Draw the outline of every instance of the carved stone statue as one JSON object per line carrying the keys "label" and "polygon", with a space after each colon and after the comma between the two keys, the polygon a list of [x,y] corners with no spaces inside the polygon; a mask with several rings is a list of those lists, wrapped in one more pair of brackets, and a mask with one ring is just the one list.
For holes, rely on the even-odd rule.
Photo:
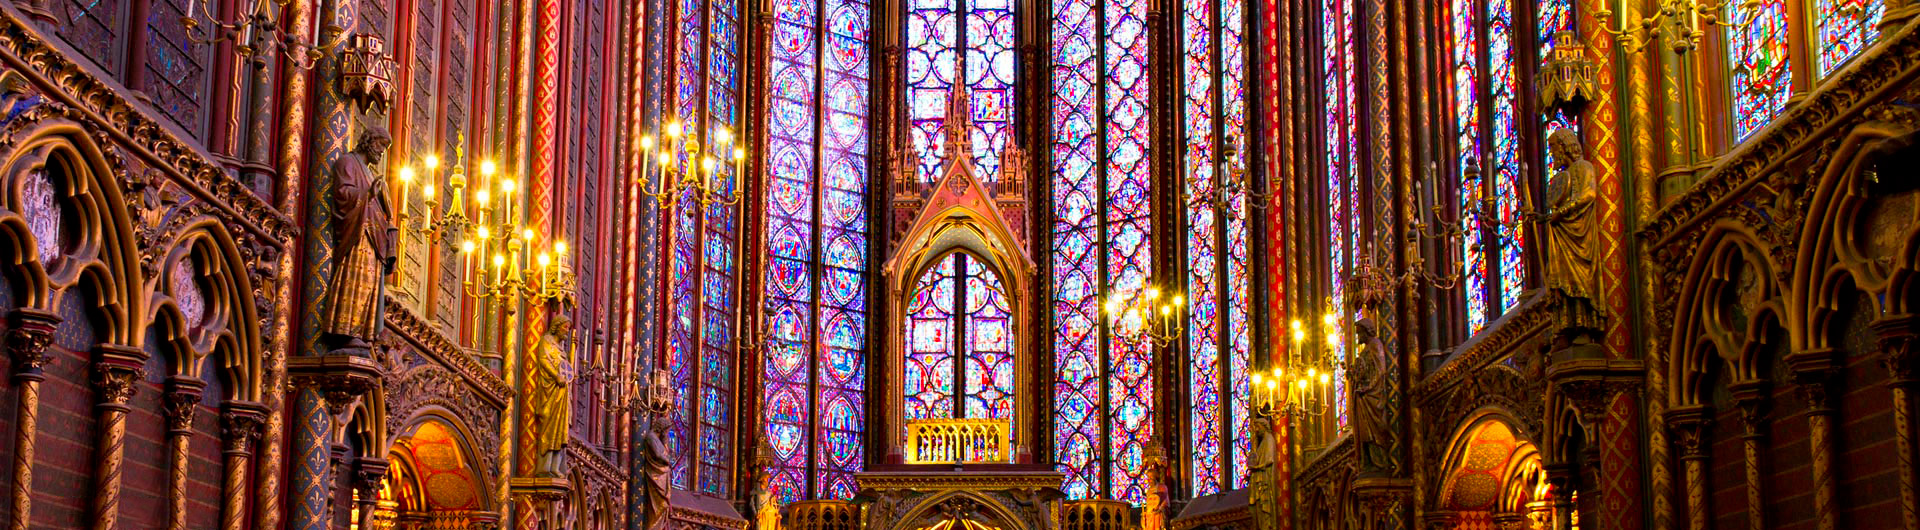
{"label": "carved stone statue", "polygon": [[1278,527],[1279,502],[1275,464],[1279,456],[1272,420],[1266,415],[1256,415],[1251,419],[1249,428],[1250,444],[1248,459],[1249,479],[1249,500],[1254,517],[1255,530],[1270,530]]}
{"label": "carved stone statue", "polygon": [[644,528],[654,530],[665,529],[669,506],[671,462],[668,451],[661,437],[667,427],[666,410],[648,411],[643,409],[636,416],[636,427],[642,429],[642,434],[635,457],[639,463],[643,474],[639,494],[645,506]]}
{"label": "carved stone statue", "polygon": [[1145,448],[1143,476],[1145,484],[1140,530],[1165,530],[1169,519],[1168,506],[1170,488],[1168,484],[1171,472],[1164,450],[1158,442],[1154,441],[1149,443]]}
{"label": "carved stone statue", "polygon": [[526,388],[529,409],[532,415],[528,427],[533,442],[528,453],[538,464],[535,469],[535,474],[557,474],[559,470],[558,461],[570,438],[571,415],[570,382],[570,368],[567,364],[567,352],[559,336],[572,327],[565,317],[555,315],[550,331],[542,340],[541,346],[531,358]]}
{"label": "carved stone statue", "polygon": [[325,294],[330,304],[320,320],[321,330],[334,350],[365,355],[379,330],[384,309],[385,277],[392,271],[395,260],[394,249],[398,230],[393,222],[384,179],[376,172],[391,142],[387,132],[377,125],[368,125],[360,135],[354,150],[338,158],[331,168],[333,178],[331,218],[333,233],[332,276]]}
{"label": "carved stone statue", "polygon": [[1362,318],[1354,324],[1359,347],[1353,356],[1350,389],[1354,405],[1351,409],[1352,438],[1362,472],[1378,474],[1390,474],[1397,470],[1392,455],[1393,437],[1388,407],[1388,398],[1392,382],[1386,377],[1390,360],[1377,332],[1377,324],[1369,318]]}
{"label": "carved stone statue", "polygon": [[1546,285],[1561,305],[1555,322],[1563,334],[1570,331],[1602,329],[1605,315],[1597,309],[1594,301],[1598,293],[1597,243],[1597,222],[1594,186],[1597,170],[1585,157],[1577,134],[1564,127],[1550,134],[1547,143],[1554,171],[1547,189],[1547,209],[1544,213],[1544,231],[1547,236]]}
{"label": "carved stone statue", "polygon": [[775,463],[772,449],[767,439],[763,437],[756,448],[756,457],[752,477],[752,488],[749,499],[749,510],[754,520],[754,530],[779,530],[781,517],[779,501],[771,489],[772,467]]}

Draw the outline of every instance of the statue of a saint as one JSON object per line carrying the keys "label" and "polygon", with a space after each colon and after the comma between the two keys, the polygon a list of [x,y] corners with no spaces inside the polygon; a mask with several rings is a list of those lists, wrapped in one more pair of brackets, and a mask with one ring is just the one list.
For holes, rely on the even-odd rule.
{"label": "statue of a saint", "polygon": [[1279,513],[1279,503],[1275,463],[1279,457],[1272,420],[1267,415],[1254,415],[1249,424],[1250,447],[1248,457],[1249,483],[1249,500],[1254,517],[1254,530],[1270,530],[1278,527]]}
{"label": "statue of a saint", "polygon": [[330,305],[320,324],[321,330],[333,349],[365,355],[379,330],[384,309],[385,277],[392,271],[395,260],[394,250],[398,229],[392,221],[392,212],[385,193],[387,183],[374,169],[380,166],[391,141],[387,132],[378,125],[367,125],[360,135],[354,150],[338,158],[330,168],[333,178],[331,218],[333,235],[332,276],[326,292]]}
{"label": "statue of a saint", "polygon": [[1391,451],[1392,443],[1391,421],[1388,417],[1388,395],[1392,382],[1387,379],[1387,369],[1390,363],[1384,345],[1377,335],[1377,324],[1370,319],[1363,317],[1355,323],[1355,332],[1359,347],[1353,358],[1350,386],[1354,406],[1350,409],[1353,440],[1362,472],[1381,473],[1392,473],[1395,469]]}
{"label": "statue of a saint", "polygon": [[1575,330],[1600,330],[1605,317],[1596,307],[1598,272],[1596,257],[1595,168],[1585,157],[1577,134],[1563,127],[1550,134],[1547,143],[1554,171],[1547,189],[1547,210],[1542,217],[1547,241],[1545,284],[1561,304],[1557,325],[1563,334]]}
{"label": "statue of a saint", "polygon": [[528,454],[538,463],[533,471],[538,474],[557,474],[559,457],[570,438],[571,403],[569,386],[571,382],[570,367],[567,362],[567,352],[559,336],[572,327],[565,317],[555,316],[550,331],[542,340],[541,346],[532,356],[526,385],[528,404],[532,417],[528,426],[533,441]]}
{"label": "statue of a saint", "polygon": [[[666,401],[642,405],[636,416],[636,427],[642,431],[635,457],[643,475],[638,494],[645,506],[644,529],[657,530],[665,527],[669,508],[669,501],[671,464],[669,453],[661,438],[668,426],[667,409],[671,402]],[[651,385],[666,386],[666,371],[655,371]],[[640,395],[647,396],[658,392],[649,388],[641,390]]]}
{"label": "statue of a saint", "polygon": [[1145,483],[1144,498],[1141,505],[1142,513],[1140,530],[1166,530],[1169,521],[1168,506],[1170,495],[1169,479],[1172,471],[1169,467],[1169,463],[1159,442],[1153,440],[1145,447],[1143,476]]}
{"label": "statue of a saint", "polygon": [[752,488],[749,498],[749,510],[754,520],[754,530],[779,530],[781,517],[779,501],[771,489],[772,467],[776,463],[772,449],[767,439],[763,437],[756,448],[755,466],[752,472]]}

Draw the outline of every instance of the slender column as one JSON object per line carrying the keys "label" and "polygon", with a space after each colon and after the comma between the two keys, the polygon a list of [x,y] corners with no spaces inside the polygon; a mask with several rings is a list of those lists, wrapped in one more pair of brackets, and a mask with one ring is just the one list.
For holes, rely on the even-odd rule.
{"label": "slender column", "polygon": [[229,402],[223,412],[223,445],[224,475],[221,526],[222,530],[241,530],[246,506],[247,471],[250,467],[253,439],[259,435],[263,426],[265,413],[261,405],[243,402]]}
{"label": "slender column", "polygon": [[331,424],[320,389],[308,385],[302,385],[295,390],[292,427],[291,464],[289,483],[290,513],[289,530],[323,530],[327,528],[328,493],[331,489],[329,481],[327,438]]}
{"label": "slender column", "polygon": [[169,458],[168,495],[168,529],[173,530],[184,530],[187,526],[187,473],[189,462],[189,452],[196,412],[205,386],[203,381],[193,378],[174,376],[167,381],[168,388],[163,403],[167,423],[166,440]]}
{"label": "slender column", "polygon": [[1818,530],[1837,530],[1837,508],[1836,501],[1837,479],[1833,465],[1834,434],[1833,417],[1835,412],[1832,406],[1833,382],[1838,371],[1836,351],[1829,349],[1790,353],[1787,361],[1791,367],[1799,395],[1806,402],[1815,514]]}
{"label": "slender column", "polygon": [[91,527],[95,530],[113,530],[116,526],[128,402],[136,390],[145,355],[144,351],[117,345],[103,344],[96,347],[99,358],[95,364],[92,380],[99,400],[95,404],[97,438],[95,448],[95,469],[93,478]]}
{"label": "slender column", "polygon": [[1745,455],[1745,470],[1748,523],[1748,528],[1759,529],[1766,528],[1766,512],[1762,458],[1762,448],[1767,447],[1766,436],[1769,388],[1766,380],[1736,382],[1731,388],[1735,403],[1739,407],[1745,429],[1742,438]]}
{"label": "slender column", "polygon": [[33,473],[40,384],[45,379],[44,368],[52,359],[45,351],[52,341],[54,329],[61,318],[49,313],[28,309],[17,309],[10,316],[10,325],[5,338],[5,347],[15,370],[12,377],[19,394],[15,428],[16,436],[13,466],[12,502],[10,530],[27,530],[31,513]]}
{"label": "slender column", "polygon": [[1546,475],[1551,503],[1551,515],[1546,527],[1542,529],[1563,530],[1570,528],[1572,523],[1571,515],[1574,507],[1571,497],[1572,488],[1570,484],[1573,471],[1570,465],[1561,463],[1543,465],[1543,470]]}
{"label": "slender column", "polygon": [[354,488],[358,495],[356,502],[359,512],[358,527],[364,529],[374,528],[374,513],[377,502],[377,494],[388,471],[388,467],[385,459],[367,458],[360,458],[355,460]]}
{"label": "slender column", "polygon": [[1667,420],[1679,443],[1684,470],[1688,528],[1692,530],[1707,530],[1710,526],[1706,479],[1708,456],[1704,439],[1709,427],[1709,409],[1703,406],[1696,405],[1685,407],[1677,407],[1668,411]]}
{"label": "slender column", "polygon": [[[1920,504],[1920,495],[1916,495],[1916,453],[1915,432],[1912,417],[1916,392],[1920,392],[1920,374],[1915,374],[1920,361],[1916,361],[1916,335],[1920,335],[1920,317],[1905,315],[1878,320],[1872,324],[1882,351],[1882,360],[1889,374],[1888,384],[1893,394],[1893,413],[1896,431],[1897,455],[1894,463],[1899,473],[1903,530],[1920,530],[1920,513],[1915,512]],[[1903,2],[1889,2],[1889,13],[1894,4]]]}

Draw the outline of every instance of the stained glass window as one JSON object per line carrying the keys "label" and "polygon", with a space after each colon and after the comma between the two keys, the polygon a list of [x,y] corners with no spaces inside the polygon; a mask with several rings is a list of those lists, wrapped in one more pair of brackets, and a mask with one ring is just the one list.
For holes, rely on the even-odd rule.
{"label": "stained glass window", "polygon": [[1013,419],[1014,395],[1010,299],[999,276],[970,254],[956,253],[932,266],[917,281],[906,306],[908,347],[904,367],[904,387],[905,419],[959,418]]}
{"label": "stained glass window", "polygon": [[1820,75],[1828,75],[1877,38],[1879,24],[1885,9],[1885,0],[1813,0],[1813,10],[1815,33],[1814,40],[1818,50],[1818,66]]}
{"label": "stained glass window", "polygon": [[[1564,48],[1578,49],[1576,26],[1573,17],[1573,0],[1539,0],[1537,16],[1538,54],[1543,67],[1555,51]],[[1559,108],[1555,108],[1545,116],[1540,136],[1542,142],[1554,131],[1565,128],[1579,132],[1578,117]],[[1542,149],[1541,168],[1549,168],[1550,160]]]}
{"label": "stained glass window", "polygon": [[867,312],[867,233],[868,138],[867,131],[870,8],[861,0],[775,0],[769,48],[769,110],[767,118],[767,250],[765,280],[768,331],[765,365],[761,367],[767,436],[777,461],[771,470],[771,490],[784,501],[818,498],[847,499],[854,493],[853,473],[863,469]]}
{"label": "stained glass window", "polygon": [[[1323,91],[1329,111],[1325,118],[1326,199],[1328,204],[1329,294],[1336,305],[1344,302],[1348,287],[1346,278],[1355,258],[1360,215],[1360,178],[1357,85],[1358,80],[1354,0],[1325,0],[1322,6]],[[1332,380],[1335,387],[1333,416],[1337,428],[1344,428],[1346,419],[1345,380],[1337,372]],[[1346,350],[1345,342],[1335,342],[1335,354],[1344,358]],[[1343,334],[1345,330],[1335,327],[1331,332]]]}
{"label": "stained glass window", "polygon": [[1152,435],[1151,351],[1143,345],[1115,340],[1100,317],[1099,298],[1106,292],[1137,293],[1145,287],[1151,257],[1147,101],[1149,91],[1146,16],[1149,0],[1052,0],[1050,64],[1052,82],[1050,102],[1053,163],[1050,176],[1053,208],[1051,222],[1055,372],[1053,432],[1056,466],[1066,474],[1065,491],[1072,498],[1107,497],[1136,502],[1141,501],[1144,445]]}
{"label": "stained glass window", "polygon": [[1733,127],[1736,141],[1743,140],[1762,128],[1784,109],[1791,92],[1792,73],[1788,58],[1788,32],[1786,0],[1761,0],[1750,6],[1743,4],[1730,7],[1732,25],[1727,28]]}
{"label": "stained glass window", "polygon": [[1244,486],[1246,477],[1248,381],[1251,351],[1247,238],[1246,149],[1246,9],[1243,1],[1225,0],[1219,3],[1199,2],[1185,4],[1181,19],[1183,96],[1182,118],[1186,204],[1187,288],[1189,306],[1187,386],[1189,391],[1193,492],[1199,496]]}
{"label": "stained glass window", "polygon": [[[1459,196],[1463,225],[1468,235],[1462,247],[1469,332],[1478,332],[1495,315],[1517,305],[1525,281],[1524,234],[1518,228],[1521,169],[1518,121],[1518,78],[1513,23],[1513,0],[1454,0],[1448,5],[1452,44],[1453,98],[1460,179]],[[1490,196],[1495,199],[1489,212],[1484,201]]]}
{"label": "stained glass window", "polygon": [[990,183],[996,178],[1000,165],[1000,153],[1011,133],[1016,54],[1013,48],[1015,33],[1012,0],[908,0],[906,79],[911,125],[910,134],[919,157],[919,175],[929,181],[937,177],[945,155],[942,128],[953,83],[965,83],[969,96],[972,129],[969,133],[977,176]]}
{"label": "stained glass window", "polygon": [[[733,360],[735,356],[738,207],[718,202],[703,204],[695,190],[688,190],[667,213],[671,230],[668,287],[666,361],[676,392],[674,413],[665,442],[676,456],[672,477],[674,487],[718,495],[728,495],[732,484]],[[675,21],[673,121],[686,124],[691,135],[710,150],[722,152],[734,146],[718,139],[737,129],[736,102],[738,81],[738,3],[734,0],[678,0]],[[717,164],[711,178],[721,193],[737,188],[736,175],[728,164]],[[675,166],[687,167],[696,160],[684,151]]]}

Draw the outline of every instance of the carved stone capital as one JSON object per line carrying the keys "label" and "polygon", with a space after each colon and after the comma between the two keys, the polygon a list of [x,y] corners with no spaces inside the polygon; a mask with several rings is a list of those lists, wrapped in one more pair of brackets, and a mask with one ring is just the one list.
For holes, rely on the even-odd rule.
{"label": "carved stone capital", "polygon": [[354,463],[353,487],[357,489],[363,502],[370,503],[375,500],[375,495],[382,484],[388,471],[388,465],[385,460],[372,458],[358,458]]}
{"label": "carved stone capital", "polygon": [[1707,447],[1705,442],[1711,423],[1711,409],[1705,406],[1695,405],[1683,407],[1677,407],[1669,410],[1666,415],[1666,420],[1670,429],[1675,435],[1675,440],[1681,451],[1682,458],[1704,458]]}
{"label": "carved stone capital", "polygon": [[1791,353],[1785,359],[1790,368],[1792,379],[1796,386],[1796,393],[1809,408],[1809,413],[1818,414],[1832,413],[1833,384],[1840,370],[1840,361],[1837,351],[1830,349],[1818,349]]}
{"label": "carved stone capital", "polygon": [[378,387],[382,378],[382,372],[378,363],[366,357],[347,355],[299,356],[288,360],[288,370],[295,385],[314,388],[320,391],[325,399],[330,413],[335,416],[342,414],[347,406],[355,400]]}
{"label": "carved stone capital", "polygon": [[252,441],[260,435],[265,425],[266,408],[256,403],[244,402],[228,402],[223,411],[223,428],[224,450],[233,453],[246,453]]}
{"label": "carved stone capital", "polygon": [[4,341],[7,355],[14,365],[16,377],[40,378],[45,365],[53,360],[45,351],[53,341],[55,331],[61,319],[56,315],[35,309],[21,308],[13,311],[9,316],[9,325]]}
{"label": "carved stone capital", "polygon": [[92,377],[92,382],[99,397],[98,406],[118,408],[124,410],[128,402],[137,390],[137,383],[140,379],[141,372],[139,364],[129,364],[121,362],[103,360],[96,364]]}
{"label": "carved stone capital", "polygon": [[1764,380],[1754,380],[1734,383],[1729,385],[1735,404],[1739,409],[1748,436],[1758,436],[1764,433],[1768,414],[1771,404],[1771,388],[1769,382]]}
{"label": "carved stone capital", "polygon": [[188,433],[192,431],[197,409],[204,391],[204,382],[196,379],[184,377],[171,377],[167,382],[167,390],[162,403],[167,421],[169,433]]}
{"label": "carved stone capital", "polygon": [[1876,334],[1882,355],[1881,359],[1890,375],[1889,385],[1897,386],[1910,385],[1920,381],[1920,348],[1920,316],[1904,315],[1877,320],[1870,325]]}
{"label": "carved stone capital", "polygon": [[1604,420],[1609,405],[1619,394],[1635,392],[1639,389],[1643,371],[1641,362],[1637,360],[1625,360],[1585,357],[1566,358],[1556,352],[1553,363],[1546,369],[1546,376],[1556,393],[1568,399],[1579,415],[1582,424],[1592,431],[1597,432],[1598,424]]}

